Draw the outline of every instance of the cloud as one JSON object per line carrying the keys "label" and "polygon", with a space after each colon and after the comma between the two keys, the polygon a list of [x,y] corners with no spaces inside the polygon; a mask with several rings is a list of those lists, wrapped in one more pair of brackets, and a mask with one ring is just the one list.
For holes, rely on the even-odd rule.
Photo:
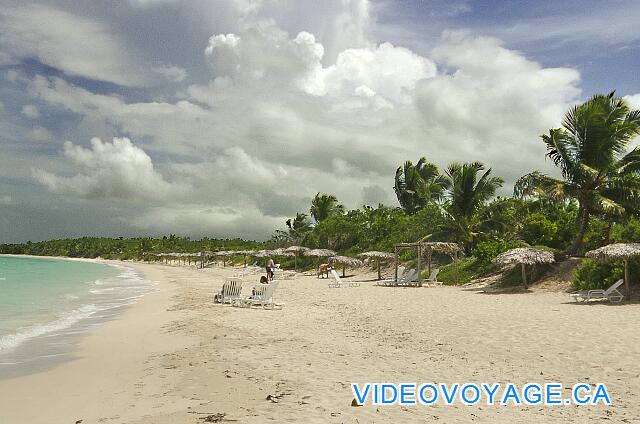
{"label": "cloud", "polygon": [[185,69],[175,66],[170,65],[168,66],[164,66],[156,67],[154,70],[168,80],[175,82],[182,82],[187,77],[187,73]]}
{"label": "cloud", "polygon": [[637,94],[636,94],[624,96],[624,98],[627,102],[630,107],[634,109],[640,109],[640,93],[639,93]]}
{"label": "cloud", "polygon": [[164,4],[178,3],[179,2],[183,0],[129,0],[130,3],[135,6],[140,6],[142,7],[159,5]]}
{"label": "cloud", "polygon": [[36,58],[43,63],[58,69],[68,74],[115,83],[126,86],[147,85],[153,81],[153,77],[143,64],[127,50],[121,38],[102,23],[45,5],[27,4],[18,6],[4,6],[0,13],[0,50],[3,56],[15,58],[13,60]]}
{"label": "cloud", "polygon": [[34,170],[34,178],[53,192],[85,198],[116,198],[132,200],[167,200],[173,189],[154,168],[150,157],[141,149],[133,145],[128,138],[114,138],[112,143],[104,143],[98,138],[92,138],[90,149],[74,145],[70,142],[64,142],[64,157],[79,169],[79,173],[73,176],[61,176],[42,170]]}
{"label": "cloud", "polygon": [[25,116],[32,119],[36,119],[40,117],[40,113],[38,108],[34,105],[24,105],[22,108],[21,113]]}
{"label": "cloud", "polygon": [[441,142],[432,144],[432,156],[463,160],[480,159],[512,181],[521,174],[535,167],[545,167],[539,135],[549,128],[558,126],[564,111],[578,99],[580,76],[576,70],[565,68],[544,68],[515,51],[504,48],[498,39],[487,37],[473,37],[463,32],[450,32],[444,34],[442,41],[433,51],[433,58],[451,71],[419,82],[416,87],[415,100],[420,117],[426,125],[424,138]]}
{"label": "cloud", "polygon": [[26,134],[28,138],[34,141],[46,141],[50,139],[51,135],[49,131],[45,128],[41,126],[34,126],[28,130]]}
{"label": "cloud", "polygon": [[[208,231],[217,235],[266,235],[298,211],[308,211],[310,200],[317,191],[333,193],[348,207],[381,202],[396,204],[392,187],[395,168],[404,161],[425,156],[442,167],[453,161],[482,160],[510,184],[521,175],[537,168],[549,171],[553,165],[544,162],[544,147],[537,136],[558,124],[567,107],[580,98],[580,74],[572,68],[548,68],[503,45],[499,39],[460,32],[446,32],[428,55],[388,42],[375,42],[367,37],[371,19],[367,1],[331,1],[314,3],[259,1],[234,2],[236,21],[212,29],[198,46],[199,61],[208,64],[207,75],[193,75],[190,68],[164,66],[164,76],[175,82],[162,90],[131,97],[95,90],[59,77],[14,72],[11,83],[28,95],[47,117],[55,112],[70,124],[63,129],[76,139],[119,136],[110,144],[94,139],[90,149],[65,143],[63,160],[56,159],[35,174],[37,181],[65,198],[86,198],[95,203],[120,199],[122,210],[136,217],[128,226],[146,231],[183,231],[196,236]],[[325,28],[340,28],[344,24],[352,38],[329,35]],[[137,13],[159,13],[160,8],[139,9]]]}
{"label": "cloud", "polygon": [[16,204],[13,198],[11,196],[7,195],[0,195],[0,205],[6,205],[4,206]]}

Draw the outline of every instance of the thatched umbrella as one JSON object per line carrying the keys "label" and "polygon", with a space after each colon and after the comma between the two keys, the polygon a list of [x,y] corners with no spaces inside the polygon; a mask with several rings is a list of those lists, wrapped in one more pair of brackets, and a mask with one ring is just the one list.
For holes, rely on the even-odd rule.
{"label": "thatched umbrella", "polygon": [[305,252],[304,253],[305,256],[324,257],[331,257],[336,255],[336,252],[332,250],[328,249],[312,249]]}
{"label": "thatched umbrella", "polygon": [[345,270],[346,266],[353,267],[357,267],[362,265],[362,261],[358,260],[359,259],[343,256],[334,256],[329,259],[329,263],[334,264],[341,264],[343,271],[342,276],[345,277]]}
{"label": "thatched umbrella", "polygon": [[531,265],[539,263],[550,263],[554,262],[554,257],[552,253],[542,250],[531,248],[514,248],[516,249],[511,249],[498,255],[493,261],[494,263],[499,265],[514,264],[521,264],[523,286],[527,289],[526,270],[526,265]]}
{"label": "thatched umbrella", "polygon": [[235,253],[243,256],[243,260],[244,266],[245,268],[247,265],[247,256],[250,256],[255,255],[256,252],[252,250],[239,250],[235,252]]}
{"label": "thatched umbrella", "polygon": [[421,244],[425,253],[426,251],[428,262],[428,272],[431,273],[431,259],[433,251],[443,253],[448,255],[452,258],[456,258],[458,253],[463,249],[457,244],[449,242],[425,242]]}
{"label": "thatched umbrella", "polygon": [[326,249],[310,249],[312,250],[305,251],[304,254],[306,256],[311,256],[319,258],[326,257],[331,257],[337,255],[335,254],[337,253],[332,250]]}
{"label": "thatched umbrella", "polygon": [[387,252],[373,251],[365,252],[358,255],[361,258],[376,259],[377,263],[378,280],[382,280],[381,274],[380,261],[385,260],[394,259],[395,255],[391,253]]}
{"label": "thatched umbrella", "polygon": [[640,243],[615,243],[587,252],[585,256],[599,260],[624,260],[624,275],[625,288],[627,300],[630,300],[630,280],[628,268],[628,260],[633,257],[640,256]]}
{"label": "thatched umbrella", "polygon": [[310,250],[309,248],[301,246],[291,246],[283,250],[287,251],[285,252],[289,252],[294,254],[294,268],[297,272],[297,254],[306,252]]}
{"label": "thatched umbrella", "polygon": [[225,267],[227,258],[235,254],[235,252],[233,251],[217,251],[216,253],[215,251],[215,256],[224,258],[223,259],[223,267]]}

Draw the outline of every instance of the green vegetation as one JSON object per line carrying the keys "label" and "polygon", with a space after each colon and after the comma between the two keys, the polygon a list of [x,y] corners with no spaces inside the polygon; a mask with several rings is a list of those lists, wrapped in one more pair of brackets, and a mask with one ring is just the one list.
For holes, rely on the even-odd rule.
{"label": "green vegetation", "polygon": [[[623,99],[612,94],[597,95],[567,112],[561,128],[540,136],[547,149],[547,155],[560,170],[560,179],[535,171],[521,177],[514,186],[514,197],[495,197],[496,191],[502,187],[503,179],[492,174],[492,170],[479,162],[449,164],[443,173],[423,156],[414,164],[409,160],[397,168],[394,178],[394,188],[400,207],[367,205],[347,211],[334,194],[316,193],[307,211],[300,211],[263,243],[249,241],[204,239],[195,241],[173,235],[161,239],[145,238],[122,239],[88,238],[0,246],[1,253],[122,258],[141,258],[145,253],[274,248],[295,245],[332,249],[343,255],[352,255],[369,250],[393,251],[395,243],[422,240],[454,242],[461,245],[466,256],[456,267],[450,264],[441,267],[439,279],[447,283],[461,283],[497,272],[491,261],[500,253],[518,246],[536,246],[569,255],[581,255],[588,250],[613,242],[640,242],[640,148],[628,150],[629,144],[640,132],[640,111],[631,110]],[[603,264],[585,260],[576,270],[575,285],[583,289],[607,286],[621,275],[621,263]],[[517,283],[521,279],[517,270],[504,276],[504,284]],[[632,276],[640,276],[639,261],[631,261]],[[450,261],[449,257],[435,255],[434,260],[441,265]],[[534,280],[546,267],[531,267]],[[413,261],[412,252],[405,252],[401,259]],[[314,261],[301,259],[303,265],[311,266]]]}
{"label": "green vegetation", "polygon": [[542,135],[542,139],[547,147],[547,155],[561,171],[562,179],[556,179],[536,171],[521,177],[515,187],[515,195],[543,197],[560,201],[573,198],[578,203],[578,230],[572,243],[565,251],[569,254],[575,254],[581,248],[591,218],[596,216],[612,221],[638,210],[640,194],[640,151],[637,147],[626,154],[626,148],[630,141],[640,133],[640,111],[630,109],[622,98],[616,97],[613,92],[608,95],[596,95],[582,105],[575,106],[568,111],[563,122],[563,128],[550,130],[548,135]]}
{"label": "green vegetation", "polygon": [[29,242],[22,244],[0,244],[0,253],[11,254],[22,254],[48,256],[86,257],[91,258],[101,257],[112,259],[141,259],[146,253],[191,252],[200,252],[204,250],[235,250],[251,248],[258,244],[253,241],[247,241],[239,239],[211,239],[205,238],[195,241],[172,234],[161,238],[142,237],[138,238],[122,238],[86,237],[75,239],[52,240],[33,243]]}

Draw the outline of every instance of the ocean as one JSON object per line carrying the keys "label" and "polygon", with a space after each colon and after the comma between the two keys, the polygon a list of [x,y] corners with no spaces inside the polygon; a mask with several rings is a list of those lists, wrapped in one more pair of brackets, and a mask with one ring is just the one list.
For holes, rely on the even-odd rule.
{"label": "ocean", "polygon": [[131,268],[77,260],[6,256],[0,255],[0,378],[8,378],[45,370],[61,362],[73,359],[76,346],[82,335],[101,323],[113,317],[145,294],[155,290],[155,286]]}

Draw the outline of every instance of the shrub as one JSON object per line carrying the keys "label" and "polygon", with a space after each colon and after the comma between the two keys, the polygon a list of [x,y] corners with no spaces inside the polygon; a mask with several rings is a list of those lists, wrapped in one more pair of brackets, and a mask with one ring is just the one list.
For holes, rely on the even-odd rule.
{"label": "shrub", "polygon": [[438,280],[448,285],[463,284],[470,282],[476,275],[478,267],[477,260],[472,257],[468,258],[459,258],[457,266],[457,271],[454,261],[441,267],[438,274]]}
{"label": "shrub", "polygon": [[557,242],[558,225],[550,220],[544,215],[540,213],[534,213],[526,218],[522,231],[522,238],[528,243],[532,245],[538,245],[555,246]]}
{"label": "shrub", "polygon": [[573,284],[576,289],[581,290],[586,290],[606,288],[623,276],[625,269],[616,263],[606,263],[595,261],[590,259],[586,259],[577,266],[574,272]]}
{"label": "shrub", "polygon": [[481,242],[476,245],[472,251],[472,255],[477,261],[478,266],[486,267],[490,265],[493,259],[501,253],[513,248],[521,246],[523,243],[516,241],[493,241],[491,242]]}

